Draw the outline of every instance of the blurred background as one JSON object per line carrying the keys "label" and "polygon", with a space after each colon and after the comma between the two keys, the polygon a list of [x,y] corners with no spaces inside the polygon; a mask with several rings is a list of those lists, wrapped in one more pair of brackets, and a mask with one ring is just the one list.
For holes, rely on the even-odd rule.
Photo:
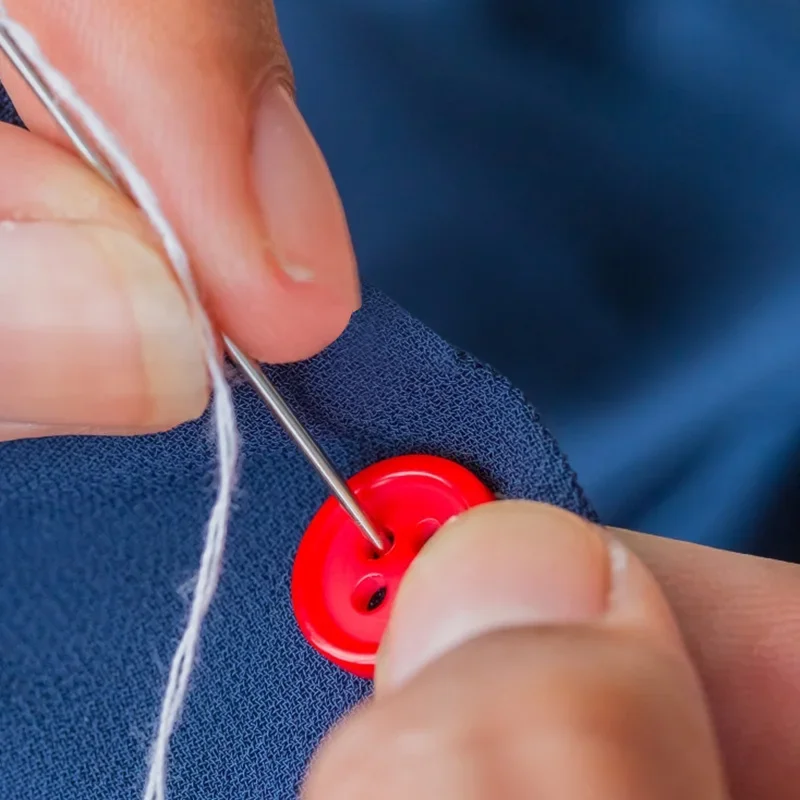
{"label": "blurred background", "polygon": [[521,387],[564,447],[604,522],[738,550],[800,561],[800,3],[787,0],[277,0],[281,28],[297,74],[300,104],[323,148],[343,196],[363,274],[451,342],[489,362]]}

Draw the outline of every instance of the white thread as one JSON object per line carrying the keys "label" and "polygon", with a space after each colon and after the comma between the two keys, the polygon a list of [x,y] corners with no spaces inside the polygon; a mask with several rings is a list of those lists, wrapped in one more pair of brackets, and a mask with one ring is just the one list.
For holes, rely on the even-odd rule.
{"label": "white thread", "polygon": [[203,621],[215,593],[220,575],[235,478],[238,453],[238,433],[230,388],[225,379],[224,369],[218,358],[216,343],[211,324],[202,306],[190,269],[188,256],[163,212],[152,188],[99,117],[62,74],[51,65],[30,33],[10,18],[4,3],[0,0],[0,25],[23,52],[58,99],[84,126],[117,174],[124,180],[131,194],[161,239],[167,256],[187,298],[191,312],[203,335],[206,362],[212,385],[218,461],[218,491],[207,526],[204,546],[187,624],[171,663],[167,685],[162,701],[157,733],[151,749],[149,766],[143,800],[163,800],[166,796],[166,769],[170,740],[187,693],[189,679],[196,657]]}

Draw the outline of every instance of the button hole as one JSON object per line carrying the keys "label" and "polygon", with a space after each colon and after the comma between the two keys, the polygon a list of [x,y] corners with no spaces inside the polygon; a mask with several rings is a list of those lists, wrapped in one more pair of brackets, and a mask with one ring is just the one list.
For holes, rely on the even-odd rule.
{"label": "button hole", "polygon": [[386,598],[387,591],[387,587],[384,586],[376,590],[370,598],[367,604],[366,611],[371,612],[377,610],[382,605]]}
{"label": "button hole", "polygon": [[366,576],[360,580],[356,586],[352,596],[352,602],[355,610],[363,614],[369,614],[378,610],[386,602],[388,591],[388,587],[384,576],[376,574]]}
{"label": "button hole", "polygon": [[442,524],[438,519],[431,518],[427,518],[420,521],[417,525],[412,537],[412,540],[415,554],[418,554],[439,529]]}
{"label": "button hole", "polygon": [[387,530],[383,530],[387,538],[389,543],[389,547],[386,551],[382,553],[372,549],[370,555],[370,560],[378,560],[384,557],[389,554],[392,550],[394,546],[395,542],[395,538],[393,533]]}

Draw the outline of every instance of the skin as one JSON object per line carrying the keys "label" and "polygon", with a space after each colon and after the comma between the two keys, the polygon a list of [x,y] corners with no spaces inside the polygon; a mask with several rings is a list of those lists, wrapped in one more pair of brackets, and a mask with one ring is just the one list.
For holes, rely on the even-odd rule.
{"label": "skin", "polygon": [[[800,568],[622,531],[604,531],[556,509],[531,503],[501,502],[480,508],[447,525],[425,548],[403,581],[380,653],[374,699],[344,720],[319,749],[303,789],[306,800],[393,798],[491,800],[612,798],[790,800],[800,781]],[[319,150],[293,102],[293,83],[270,2],[253,0],[6,0],[10,13],[32,30],[48,55],[108,122],[152,183],[188,251],[206,305],[216,324],[257,359],[291,361],[311,356],[336,338],[360,303],[354,255],[338,196]],[[179,289],[139,212],[85,168],[6,63],[0,74],[31,132],[0,125],[0,405],[0,440],[77,433],[131,435],[167,429],[201,414],[209,397],[198,336]]]}
{"label": "skin", "polygon": [[564,511],[533,503],[508,501],[477,508],[440,530],[409,568],[394,604],[389,627],[379,653],[374,698],[335,729],[318,753],[305,786],[305,800],[368,800],[380,786],[380,798],[499,800],[623,800],[646,797],[655,800],[788,800],[797,796],[800,765],[800,567],[632,533],[597,528]]}
{"label": "skin", "polygon": [[[321,153],[292,100],[293,83],[270,2],[202,0],[8,0],[8,11],[34,33],[43,49],[112,128],[152,184],[191,257],[204,302],[218,327],[256,358],[273,362],[298,360],[315,354],[339,335],[360,303],[355,260],[339,198]],[[48,116],[6,63],[0,74],[32,135],[0,125],[0,221],[0,371],[0,438],[80,432],[131,433],[165,429],[201,414],[209,394],[198,338],[176,284],[136,209],[104,186],[74,156]]]}

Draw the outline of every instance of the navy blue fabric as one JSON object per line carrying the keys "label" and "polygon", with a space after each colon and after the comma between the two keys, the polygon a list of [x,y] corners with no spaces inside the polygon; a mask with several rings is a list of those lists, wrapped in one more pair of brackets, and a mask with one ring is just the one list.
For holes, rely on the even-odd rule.
{"label": "navy blue fabric", "polygon": [[[534,399],[606,521],[730,548],[755,549],[800,484],[800,223],[800,4],[784,0],[277,0],[281,27],[297,76],[300,101],[338,180],[365,276],[449,340],[491,362]],[[794,511],[790,525],[797,544],[800,519]]]}
{"label": "navy blue fabric", "polygon": [[4,91],[2,86],[0,84],[0,122],[8,122],[17,125],[22,125],[11,102],[9,97]]}
{"label": "navy blue fabric", "polygon": [[[0,444],[0,798],[18,800],[130,800],[139,790],[166,670],[188,606],[178,588],[190,580],[199,560],[203,527],[213,495],[213,449],[207,419],[163,435],[134,439],[68,438]],[[174,800],[292,798],[311,751],[330,724],[367,694],[368,683],[350,677],[314,653],[297,632],[290,605],[289,584],[294,553],[307,523],[326,496],[324,487],[247,386],[239,386],[235,398],[243,435],[243,466],[219,593],[208,618],[199,662],[173,752],[170,791]],[[557,445],[516,390],[483,365],[453,349],[379,293],[367,289],[364,304],[339,342],[310,362],[270,370],[277,384],[340,468],[349,475],[382,458],[405,453],[435,453],[465,464],[502,495],[544,500],[593,518],[593,513]]]}

